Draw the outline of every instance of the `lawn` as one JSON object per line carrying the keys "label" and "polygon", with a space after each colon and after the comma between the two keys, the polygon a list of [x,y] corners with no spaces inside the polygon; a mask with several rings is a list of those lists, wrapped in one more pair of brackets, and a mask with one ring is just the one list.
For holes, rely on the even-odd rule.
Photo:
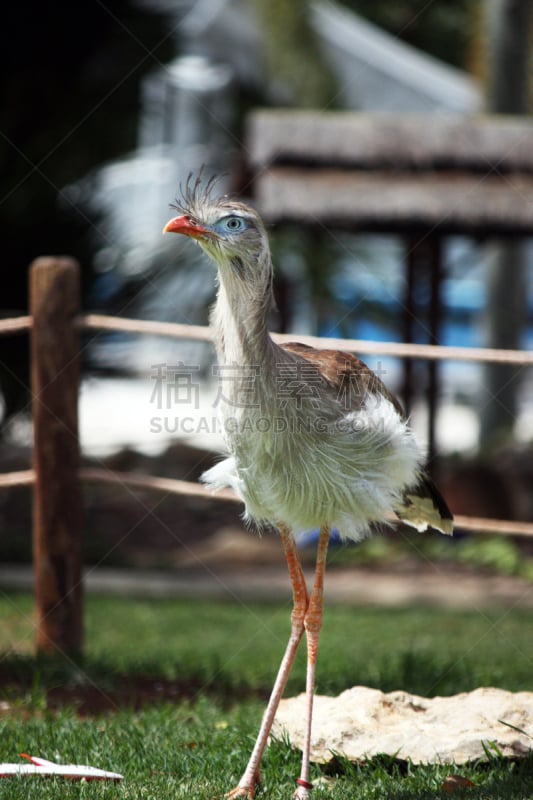
{"label": "lawn", "polygon": [[[0,599],[0,701],[0,760],[14,760],[21,751],[60,761],[86,763],[124,773],[127,779],[120,784],[74,784],[54,779],[0,780],[0,797],[12,800],[69,798],[131,798],[137,800],[196,800],[219,797],[236,783],[245,764],[260,718],[263,704],[287,636],[289,606],[176,601],[88,598],[86,604],[86,658],[83,665],[35,663],[32,657],[32,599],[24,594],[1,594]],[[328,605],[318,668],[318,692],[335,693],[358,683],[387,690],[400,688],[423,695],[450,694],[489,684],[512,690],[530,690],[533,659],[533,617],[525,611],[445,611],[430,609],[353,609]],[[436,766],[415,767],[383,757],[358,768],[340,761],[331,775],[314,766],[312,778],[320,778],[314,797],[408,800],[448,797],[441,787],[447,775],[459,772],[476,785],[457,794],[476,800],[533,798],[533,758],[514,764],[494,757],[489,763],[462,767]],[[300,757],[282,740],[267,748],[258,798],[291,798]],[[301,692],[304,681],[304,661],[299,657],[287,693]]]}

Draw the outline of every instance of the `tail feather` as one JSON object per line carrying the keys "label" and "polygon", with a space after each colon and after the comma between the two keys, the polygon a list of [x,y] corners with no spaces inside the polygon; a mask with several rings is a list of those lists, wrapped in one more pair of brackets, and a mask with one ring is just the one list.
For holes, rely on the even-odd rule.
{"label": "tail feather", "polygon": [[447,535],[453,535],[453,516],[441,494],[431,479],[425,474],[421,474],[418,482],[404,492],[402,505],[395,509],[397,516],[404,522],[420,531],[424,531],[430,528],[434,528]]}

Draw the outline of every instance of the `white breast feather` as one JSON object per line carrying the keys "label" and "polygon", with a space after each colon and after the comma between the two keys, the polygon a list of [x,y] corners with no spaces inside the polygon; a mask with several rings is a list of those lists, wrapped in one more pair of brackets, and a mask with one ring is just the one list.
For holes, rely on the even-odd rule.
{"label": "white breast feather", "polygon": [[[392,404],[382,396],[369,395],[361,409],[341,416],[331,413],[327,422],[325,415],[323,430],[316,424],[317,418],[313,409],[284,409],[282,414],[270,416],[271,427],[265,432],[249,412],[241,422],[240,430],[228,436],[227,441],[231,456],[204,473],[202,479],[214,491],[224,486],[232,487],[245,503],[245,518],[259,525],[283,523],[292,529],[294,534],[326,524],[336,527],[343,538],[358,540],[365,536],[370,522],[382,521],[399,503],[403,490],[416,482],[422,458],[406,421],[401,418]],[[273,417],[283,420],[286,429],[276,433],[272,429]],[[310,419],[316,423],[309,429],[305,428]]]}

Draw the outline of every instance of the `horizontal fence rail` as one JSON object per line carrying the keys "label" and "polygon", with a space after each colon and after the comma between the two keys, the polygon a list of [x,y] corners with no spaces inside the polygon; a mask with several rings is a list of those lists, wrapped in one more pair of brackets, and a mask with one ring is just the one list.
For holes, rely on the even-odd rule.
{"label": "horizontal fence rail", "polygon": [[[297,340],[308,345],[321,348],[395,357],[403,359],[412,358],[425,360],[512,364],[519,366],[533,366],[533,352],[519,350],[492,348],[476,348],[392,342],[385,342],[294,334],[286,334],[272,333],[272,339],[281,344]],[[100,314],[83,314],[76,317],[76,326],[83,331],[119,331],[127,333],[211,342],[213,337],[210,328],[204,326],[117,317]],[[0,336],[28,332],[32,326],[32,319],[30,316],[0,319]]]}
{"label": "horizontal fence rail", "polygon": [[[475,348],[373,341],[312,336],[308,335],[271,333],[272,337],[277,343],[282,344],[296,340],[313,347],[404,358],[415,358],[427,360],[496,363],[512,364],[525,366],[529,365],[533,366],[533,352],[517,350],[490,348]],[[189,339],[199,341],[212,341],[212,334],[209,328],[204,326],[121,318],[97,314],[86,314],[78,317],[77,324],[81,330],[107,330],[128,332],[134,334],[148,334],[165,337]]]}
{"label": "horizontal fence rail", "polygon": [[35,481],[35,470],[30,469],[28,470],[17,471],[8,473],[0,473],[0,489],[22,486],[32,485]]}
{"label": "horizontal fence rail", "polygon": [[0,319],[0,335],[10,335],[27,332],[32,328],[32,316],[21,316],[19,317],[6,318]]}
{"label": "horizontal fence rail", "polygon": [[214,494],[200,483],[147,475],[145,474],[113,471],[101,468],[81,468],[79,472],[80,479],[90,483],[107,484],[140,490],[149,490],[191,497],[201,497],[207,499],[217,499],[237,503],[242,502],[235,492],[228,488],[219,490]]}

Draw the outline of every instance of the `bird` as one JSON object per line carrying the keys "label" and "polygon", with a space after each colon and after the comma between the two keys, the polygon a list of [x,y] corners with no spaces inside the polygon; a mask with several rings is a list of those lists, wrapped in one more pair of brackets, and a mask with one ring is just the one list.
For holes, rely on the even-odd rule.
{"label": "bird", "polygon": [[[446,503],[424,468],[423,456],[398,399],[363,361],[348,352],[314,348],[297,342],[278,345],[267,330],[270,311],[274,307],[272,259],[266,227],[252,206],[216,191],[217,177],[204,181],[201,173],[190,175],[172,207],[176,213],[162,230],[193,238],[216,266],[218,290],[210,318],[223,392],[219,405],[227,455],[203,474],[202,479],[213,491],[230,486],[244,503],[244,519],[259,529],[276,528],[285,554],[293,595],[290,635],[249,761],[236,787],[226,795],[230,798],[253,798],[261,780],[260,765],[278,707],[300,642],[305,634],[307,646],[305,722],[301,770],[296,782],[295,800],[311,798],[310,755],[316,665],[322,619],[327,551],[332,530],[336,528],[342,540],[358,541],[369,535],[373,526],[388,521],[391,515],[422,532],[430,527],[450,536],[453,532],[453,517]],[[300,532],[319,530],[313,584],[307,587],[296,543]]]}

